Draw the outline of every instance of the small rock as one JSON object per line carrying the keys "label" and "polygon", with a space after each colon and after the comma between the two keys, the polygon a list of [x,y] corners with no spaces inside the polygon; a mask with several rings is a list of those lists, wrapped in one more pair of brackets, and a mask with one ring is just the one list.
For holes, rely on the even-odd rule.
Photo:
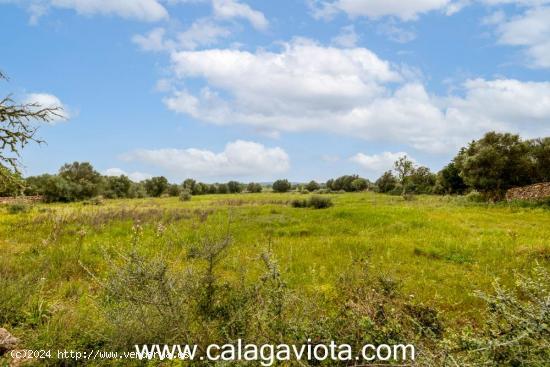
{"label": "small rock", "polygon": [[0,328],[0,356],[4,354],[6,352],[15,349],[16,346],[19,341],[18,339],[9,333],[6,329],[2,328]]}

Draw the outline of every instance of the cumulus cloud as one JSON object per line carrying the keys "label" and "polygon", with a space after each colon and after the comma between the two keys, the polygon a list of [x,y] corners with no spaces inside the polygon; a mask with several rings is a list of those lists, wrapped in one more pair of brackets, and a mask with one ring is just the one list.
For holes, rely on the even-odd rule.
{"label": "cumulus cloud", "polygon": [[497,25],[498,42],[501,44],[524,47],[527,55],[532,66],[544,68],[550,68],[550,6],[544,7],[536,7],[529,9],[522,15],[507,20],[501,19],[501,22],[496,21]]}
{"label": "cumulus cloud", "polygon": [[51,8],[71,9],[82,15],[113,15],[129,19],[150,22],[158,21],[168,17],[168,12],[158,0],[134,0],[130,1],[122,0],[34,0],[24,1],[12,0],[11,2],[26,4],[28,10],[31,15],[31,23],[34,23]]}
{"label": "cumulus cloud", "polygon": [[161,167],[181,179],[188,177],[205,178],[234,177],[265,177],[284,172],[290,168],[290,161],[286,152],[279,147],[269,148],[255,142],[237,140],[226,145],[224,150],[218,153],[207,150],[192,148],[180,149],[139,150],[123,155],[123,159],[129,161],[136,161]]}
{"label": "cumulus cloud", "polygon": [[359,153],[350,158],[351,161],[356,163],[362,167],[366,171],[373,176],[382,174],[384,172],[393,168],[394,162],[403,156],[407,156],[411,161],[416,162],[415,160],[410,157],[407,153],[403,152],[384,152],[380,154],[368,155],[361,153]]}
{"label": "cumulus cloud", "polygon": [[59,122],[68,120],[70,118],[70,114],[66,106],[62,103],[60,99],[54,95],[46,93],[31,93],[26,95],[24,102],[26,104],[34,104],[37,106],[36,109],[49,108],[57,108],[56,114],[49,123],[54,124]]}
{"label": "cumulus cloud", "polygon": [[139,182],[148,179],[152,177],[152,175],[147,173],[138,172],[134,172],[128,173],[125,171],[119,168],[109,168],[103,172],[103,175],[108,176],[120,176],[122,175],[126,176],[135,182]]}
{"label": "cumulus cloud", "polygon": [[408,1],[398,0],[371,0],[367,1],[361,0],[336,0],[334,1],[325,1],[317,2],[317,6],[314,9],[314,16],[318,18],[330,18],[340,12],[344,12],[349,16],[353,18],[358,17],[366,17],[374,19],[386,16],[391,16],[396,17],[404,21],[416,20],[421,14],[437,10],[452,13],[456,12],[460,6],[461,1],[441,0],[412,0]]}
{"label": "cumulus cloud", "polygon": [[253,9],[248,5],[235,0],[212,0],[213,11],[215,16],[221,19],[228,19],[239,18],[248,20],[253,27],[260,30],[266,30],[270,24],[262,12]]}
{"label": "cumulus cloud", "polygon": [[438,96],[429,94],[422,83],[410,80],[398,69],[365,48],[339,48],[322,46],[305,40],[296,40],[283,46],[280,52],[258,51],[254,53],[240,50],[214,49],[199,51],[185,51],[172,53],[172,69],[177,80],[202,79],[204,85],[198,91],[180,90],[166,97],[164,101],[167,107],[173,111],[191,116],[198,120],[221,125],[238,123],[270,131],[323,131],[353,136],[367,140],[405,144],[415,149],[431,152],[449,152],[489,130],[506,130],[531,134],[548,134],[550,118],[550,82],[524,82],[506,79],[496,80],[470,80],[458,87],[457,95]]}

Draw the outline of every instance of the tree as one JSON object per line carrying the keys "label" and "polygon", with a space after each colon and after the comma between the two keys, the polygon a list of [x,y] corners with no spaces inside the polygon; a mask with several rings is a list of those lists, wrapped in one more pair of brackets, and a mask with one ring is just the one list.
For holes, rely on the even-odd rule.
{"label": "tree", "polygon": [[181,191],[182,191],[179,185],[175,184],[169,184],[168,188],[167,189],[167,194],[172,197],[177,197],[179,196]]}
{"label": "tree", "polygon": [[236,181],[229,181],[227,184],[228,189],[229,193],[239,193],[241,192],[243,188],[242,184]]}
{"label": "tree", "polygon": [[262,192],[263,188],[261,184],[252,182],[248,184],[246,188],[246,191],[250,193],[258,193]]}
{"label": "tree", "polygon": [[437,174],[436,185],[438,193],[445,194],[463,194],[467,191],[468,187],[460,175],[460,172],[453,161],[446,166]]}
{"label": "tree", "polygon": [[[32,123],[37,122],[48,122],[61,115],[61,109],[58,107],[43,107],[37,103],[23,104],[18,104],[9,95],[0,100],[0,184],[6,185],[13,184],[20,184],[21,180],[17,180],[17,174],[19,174],[19,163],[20,151],[30,142],[42,143],[43,141],[36,137],[37,127]],[[0,73],[0,80],[7,80],[4,74]]]}
{"label": "tree", "polygon": [[102,176],[96,171],[90,163],[86,162],[74,162],[72,163],[63,165],[59,171],[59,176],[67,181],[74,191],[71,194],[72,200],[79,200],[91,198],[98,195],[101,190],[102,192]]}
{"label": "tree", "polygon": [[351,187],[352,191],[362,191],[366,190],[369,186],[369,181],[363,178],[359,178],[361,177],[354,179],[351,183]]}
{"label": "tree", "polygon": [[145,190],[149,196],[154,197],[160,197],[168,188],[169,184],[167,179],[163,176],[159,176],[146,180],[144,186],[145,186]]}
{"label": "tree", "polygon": [[191,178],[187,179],[182,183],[182,187],[184,190],[188,190],[189,192],[194,194],[195,187],[196,185],[196,181],[193,179],[189,179]]}
{"label": "tree", "polygon": [[312,192],[320,189],[320,185],[315,181],[313,180],[309,182],[305,187],[308,191]]}
{"label": "tree", "polygon": [[228,193],[228,188],[227,184],[221,183],[223,184],[218,184],[216,185],[217,189],[217,193],[222,194],[224,194]]}
{"label": "tree", "polygon": [[377,187],[379,192],[384,193],[388,193],[394,190],[397,184],[397,180],[395,176],[393,175],[392,171],[386,171],[375,183],[376,187]]}
{"label": "tree", "polygon": [[279,179],[274,182],[272,186],[273,191],[276,192],[282,193],[287,192],[291,189],[291,185],[289,181],[286,179]]}
{"label": "tree", "polygon": [[130,197],[130,190],[132,185],[132,181],[125,175],[119,176],[110,176],[105,178],[105,189],[103,195],[108,198],[126,198]]}
{"label": "tree", "polygon": [[415,167],[412,171],[409,177],[409,190],[417,194],[429,194],[433,193],[436,182],[436,175],[432,173],[428,167],[420,166],[422,167]]}
{"label": "tree", "polygon": [[334,179],[331,179],[327,180],[327,181],[325,185],[328,190],[334,190],[333,185],[334,187]]}
{"label": "tree", "polygon": [[550,181],[550,137],[534,139],[527,142],[534,162],[534,171],[532,175],[532,183],[541,182],[546,182]]}
{"label": "tree", "polygon": [[483,194],[488,198],[494,200],[502,199],[507,189],[517,186],[521,186],[531,183],[534,169],[534,164],[531,154],[529,144],[522,141],[517,134],[489,132],[481,139],[471,142],[467,147],[462,149],[455,159],[456,165],[460,172],[460,176],[464,179],[465,183]]}
{"label": "tree", "polygon": [[394,169],[397,175],[398,182],[401,184],[403,197],[406,193],[408,188],[407,186],[409,183],[409,178],[414,169],[414,163],[408,159],[406,155],[404,155],[397,160],[394,164]]}

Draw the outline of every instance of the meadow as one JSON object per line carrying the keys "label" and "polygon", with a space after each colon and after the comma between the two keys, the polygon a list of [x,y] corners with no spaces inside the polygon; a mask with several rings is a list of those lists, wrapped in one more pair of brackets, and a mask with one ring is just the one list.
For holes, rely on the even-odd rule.
{"label": "meadow", "polygon": [[[101,203],[39,204],[18,210],[2,207],[0,214],[0,324],[21,339],[25,348],[124,350],[134,343],[187,342],[204,343],[248,336],[252,341],[338,338],[357,343],[370,339],[401,340],[408,337],[428,349],[443,338],[482,328],[488,317],[486,304],[475,291],[492,292],[494,281],[513,288],[516,274],[530,275],[535,267],[550,268],[550,210],[523,205],[472,203],[461,197],[417,196],[412,200],[369,192],[359,193],[328,194],[334,205],[327,209],[293,208],[290,201],[305,196],[298,193],[270,193],[197,196],[186,202],[173,198],[107,200]],[[435,351],[426,360],[426,365],[439,365]],[[383,322],[378,319],[380,309],[384,311]],[[352,324],[357,325],[345,330],[341,325]]]}

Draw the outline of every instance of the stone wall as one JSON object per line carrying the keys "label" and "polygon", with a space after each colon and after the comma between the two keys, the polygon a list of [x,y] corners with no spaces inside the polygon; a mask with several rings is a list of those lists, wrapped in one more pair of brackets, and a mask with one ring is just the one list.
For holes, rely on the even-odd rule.
{"label": "stone wall", "polygon": [[10,204],[22,202],[31,203],[40,202],[43,200],[43,196],[22,196],[20,197],[0,197],[0,204]]}
{"label": "stone wall", "polygon": [[532,200],[541,199],[545,198],[550,197],[550,181],[545,183],[539,183],[527,186],[520,187],[509,189],[506,194],[506,198],[508,201],[513,200]]}

